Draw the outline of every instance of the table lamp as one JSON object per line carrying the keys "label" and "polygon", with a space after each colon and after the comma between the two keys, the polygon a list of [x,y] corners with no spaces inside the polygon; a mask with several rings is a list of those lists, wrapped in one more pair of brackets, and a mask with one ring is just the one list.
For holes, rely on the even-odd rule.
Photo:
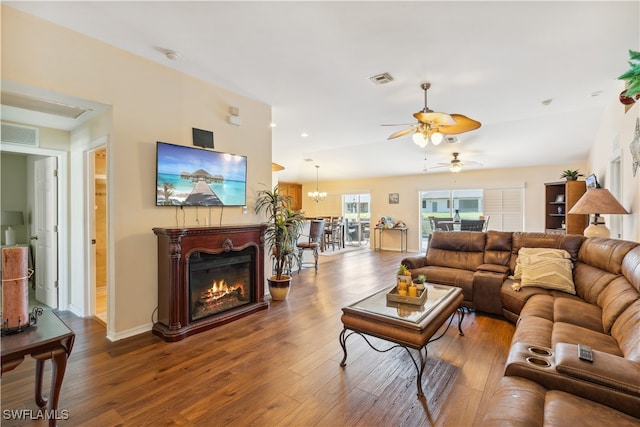
{"label": "table lamp", "polygon": [[599,214],[628,214],[627,210],[623,207],[607,189],[601,188],[593,188],[586,191],[576,203],[568,212],[570,214],[594,214],[593,220],[584,231],[585,237],[610,237],[610,231],[606,226],[603,219],[600,218]]}
{"label": "table lamp", "polygon": [[5,232],[5,245],[10,246],[16,244],[15,237],[15,230],[13,230],[12,226],[17,225],[23,225],[23,212],[19,211],[6,211],[2,210],[0,213],[0,225],[5,226],[9,226]]}

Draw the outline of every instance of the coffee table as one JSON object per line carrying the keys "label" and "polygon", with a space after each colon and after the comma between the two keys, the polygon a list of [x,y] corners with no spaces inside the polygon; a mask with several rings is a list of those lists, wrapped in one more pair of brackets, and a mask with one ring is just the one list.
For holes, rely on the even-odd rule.
{"label": "coffee table", "polygon": [[[394,348],[400,347],[405,349],[411,358],[417,371],[417,397],[423,397],[422,378],[427,359],[427,345],[441,338],[449,328],[456,312],[458,316],[458,327],[459,335],[464,336],[461,326],[464,318],[464,311],[460,304],[464,301],[461,288],[427,283],[424,287],[427,291],[427,298],[423,305],[415,305],[404,303],[388,302],[386,295],[392,288],[387,288],[342,309],[343,313],[341,320],[344,326],[339,336],[340,344],[345,354],[340,364],[342,367],[346,366],[347,352],[346,341],[353,334],[360,335],[371,348],[379,352],[386,352]],[[386,349],[377,349],[366,336],[376,337],[396,344]],[[434,335],[448,319],[448,323],[443,332],[434,338]],[[418,350],[419,363],[414,357],[410,349]]]}

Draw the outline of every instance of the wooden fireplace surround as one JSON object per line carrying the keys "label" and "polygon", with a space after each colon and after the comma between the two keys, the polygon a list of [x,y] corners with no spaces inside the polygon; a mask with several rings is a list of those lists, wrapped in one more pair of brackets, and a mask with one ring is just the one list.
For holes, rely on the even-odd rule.
{"label": "wooden fireplace surround", "polygon": [[[190,335],[222,325],[268,307],[264,299],[264,224],[214,227],[196,227],[152,228],[157,237],[158,263],[158,321],[153,325],[152,332],[166,341],[178,341]],[[189,310],[189,257],[196,252],[215,254],[233,251],[241,251],[249,247],[255,247],[254,278],[254,286],[250,303],[200,319],[190,321]]]}

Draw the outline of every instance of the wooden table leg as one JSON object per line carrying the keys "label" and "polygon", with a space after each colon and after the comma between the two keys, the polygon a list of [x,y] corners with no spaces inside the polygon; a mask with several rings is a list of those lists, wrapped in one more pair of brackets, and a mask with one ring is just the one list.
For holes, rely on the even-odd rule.
{"label": "wooden table leg", "polygon": [[[65,348],[61,347],[49,352],[31,356],[36,360],[36,382],[35,399],[39,407],[45,407],[49,402],[48,409],[52,417],[49,420],[49,427],[55,427],[57,424],[57,412],[61,387],[66,369],[68,354]],[[47,359],[51,359],[52,363],[52,373],[51,388],[48,401],[42,394],[42,390],[44,363]]]}
{"label": "wooden table leg", "polygon": [[36,359],[36,369],[35,373],[36,377],[35,382],[35,400],[39,408],[43,408],[47,405],[48,401],[42,394],[43,375],[44,369],[44,363],[46,359]]}

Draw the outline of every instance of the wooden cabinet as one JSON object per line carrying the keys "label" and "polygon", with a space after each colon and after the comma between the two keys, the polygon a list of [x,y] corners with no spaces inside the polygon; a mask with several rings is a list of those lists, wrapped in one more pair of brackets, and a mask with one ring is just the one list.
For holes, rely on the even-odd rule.
{"label": "wooden cabinet", "polygon": [[545,183],[545,231],[572,234],[582,234],[588,223],[588,215],[566,214],[575,204],[586,191],[586,185],[584,181],[565,181],[559,182]]}
{"label": "wooden cabinet", "polygon": [[281,182],[278,185],[281,194],[291,197],[291,209],[297,211],[302,209],[302,184],[291,183]]}

